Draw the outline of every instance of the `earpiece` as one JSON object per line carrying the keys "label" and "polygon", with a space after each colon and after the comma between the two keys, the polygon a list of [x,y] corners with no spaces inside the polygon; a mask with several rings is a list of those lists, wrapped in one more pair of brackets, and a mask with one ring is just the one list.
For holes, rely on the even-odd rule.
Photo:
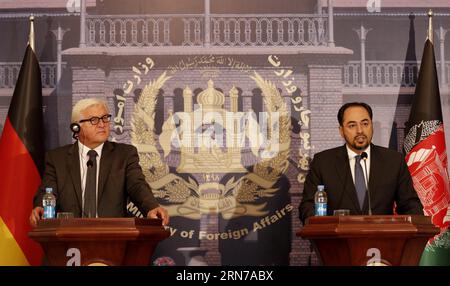
{"label": "earpiece", "polygon": [[71,123],[70,125],[70,129],[73,133],[73,138],[76,140],[78,140],[78,133],[80,132],[81,128],[79,124],[77,123]]}

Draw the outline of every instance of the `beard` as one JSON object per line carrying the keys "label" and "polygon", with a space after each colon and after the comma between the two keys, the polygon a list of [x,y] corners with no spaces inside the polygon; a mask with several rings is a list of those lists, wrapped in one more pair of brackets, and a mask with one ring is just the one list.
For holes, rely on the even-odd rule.
{"label": "beard", "polygon": [[351,145],[354,149],[362,151],[366,149],[366,148],[371,144],[367,142],[366,144],[362,145],[351,144]]}
{"label": "beard", "polygon": [[[352,141],[348,140],[348,138],[346,138],[346,140],[347,144],[351,146],[353,149],[361,151],[366,149],[370,144],[370,141],[367,136],[363,135],[358,136],[354,137]],[[358,138],[361,138],[359,137],[363,137],[365,140],[361,143],[358,142]]]}

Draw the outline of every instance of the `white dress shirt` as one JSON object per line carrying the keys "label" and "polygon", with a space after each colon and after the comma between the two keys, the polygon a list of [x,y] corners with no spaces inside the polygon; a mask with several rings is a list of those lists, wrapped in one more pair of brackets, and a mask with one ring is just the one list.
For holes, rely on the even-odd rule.
{"label": "white dress shirt", "polygon": [[[79,152],[81,181],[82,195],[82,209],[84,212],[84,198],[86,181],[87,173],[87,168],[88,170],[87,164],[89,157],[87,154],[91,149],[84,145],[79,141],[78,140]],[[96,200],[98,200],[98,184],[99,180],[100,160],[104,143],[102,143],[102,144],[93,149],[97,152],[98,156],[96,158],[96,164],[97,168],[96,175]],[[98,213],[97,211],[96,217],[98,217]]]}
{"label": "white dress shirt", "polygon": [[[367,174],[368,178],[366,178],[366,174],[365,170],[364,161],[365,160],[361,159],[360,163],[362,167],[366,185],[366,189],[368,187],[367,182],[369,181],[370,175],[370,162],[371,158],[370,154],[370,145],[362,152],[366,152],[368,156],[366,160],[367,168]],[[349,159],[350,167],[351,172],[353,181],[355,184],[355,158],[358,154],[356,153],[352,150],[346,145],[348,155]]]}

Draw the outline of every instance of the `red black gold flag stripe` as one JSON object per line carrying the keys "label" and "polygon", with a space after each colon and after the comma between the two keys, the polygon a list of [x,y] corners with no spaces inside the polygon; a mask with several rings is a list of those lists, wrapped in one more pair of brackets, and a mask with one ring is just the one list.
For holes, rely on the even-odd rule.
{"label": "red black gold flag stripe", "polygon": [[32,48],[28,45],[24,57],[0,140],[0,265],[39,265],[42,254],[41,247],[27,236],[30,229],[29,218],[32,208],[32,202],[33,196],[40,184],[44,165],[44,145],[41,76],[38,60]]}

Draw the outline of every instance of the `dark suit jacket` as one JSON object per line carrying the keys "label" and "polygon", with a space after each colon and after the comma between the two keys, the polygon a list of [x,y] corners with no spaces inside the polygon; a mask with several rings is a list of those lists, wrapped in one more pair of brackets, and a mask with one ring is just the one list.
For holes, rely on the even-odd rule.
{"label": "dark suit jacket", "polygon": [[[300,218],[303,222],[309,217],[314,215],[314,196],[317,189],[317,185],[323,184],[328,197],[328,202],[327,214],[332,216],[335,209],[349,209],[351,215],[359,215],[368,214],[368,196],[366,196],[362,211],[359,205],[355,188],[351,173],[349,160],[346,145],[332,149],[326,150],[315,155],[310,167],[304,186],[303,197],[299,207],[299,214]],[[369,184],[372,214],[377,215],[386,215],[393,214],[394,202],[396,203],[396,212],[399,214],[423,214],[423,207],[412,185],[412,180],[405,161],[403,155],[398,152],[371,144]]]}
{"label": "dark suit jacket", "polygon": [[[152,209],[158,206],[149,186],[146,181],[139,163],[139,159],[137,149],[131,145],[109,142],[104,143],[100,160],[97,203],[98,203],[97,211],[99,217],[122,217],[126,216],[126,207],[128,196],[139,209],[144,216]],[[64,146],[48,152],[45,157],[45,169],[41,185],[34,197],[34,207],[38,206],[42,206],[42,199],[45,192],[45,187],[52,187],[57,200],[56,211],[63,212],[72,212],[77,217],[81,217],[82,211],[82,195],[78,143]]]}

